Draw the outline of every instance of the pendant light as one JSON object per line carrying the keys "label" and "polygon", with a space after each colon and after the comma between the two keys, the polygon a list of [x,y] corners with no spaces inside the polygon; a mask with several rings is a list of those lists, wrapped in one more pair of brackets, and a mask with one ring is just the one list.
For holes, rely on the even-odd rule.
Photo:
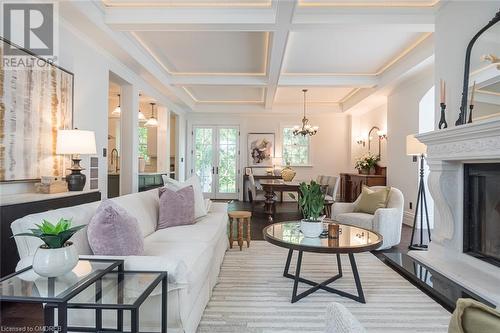
{"label": "pendant light", "polygon": [[154,107],[155,103],[150,103],[151,105],[151,112],[152,112],[151,116],[147,121],[144,126],[149,127],[156,127],[158,126],[158,122],[154,115]]}
{"label": "pendant light", "polygon": [[144,122],[146,121],[146,117],[145,116],[139,108],[138,118],[139,122]]}
{"label": "pendant light", "polygon": [[119,101],[118,102],[118,106],[112,111],[112,115],[114,116],[118,116],[118,118],[121,114],[120,101],[121,103],[120,98],[120,94],[118,94]]}
{"label": "pendant light", "polygon": [[312,126],[308,124],[309,122],[308,118],[306,118],[306,94],[308,90],[307,89],[303,89],[304,99],[304,113],[301,126],[297,125],[298,126],[294,126],[293,133],[295,136],[300,135],[305,136],[307,135],[312,136],[316,134],[319,128],[318,126]]}

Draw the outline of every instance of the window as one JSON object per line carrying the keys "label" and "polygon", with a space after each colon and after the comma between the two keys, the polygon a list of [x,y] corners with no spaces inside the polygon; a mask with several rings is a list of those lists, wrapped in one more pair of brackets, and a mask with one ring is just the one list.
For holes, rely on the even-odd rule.
{"label": "window", "polygon": [[287,127],[283,129],[283,161],[285,164],[290,163],[288,164],[297,166],[302,165],[310,165],[309,156],[309,136],[304,136],[300,135],[296,136],[293,133],[293,127]]}
{"label": "window", "polygon": [[139,140],[139,157],[141,157],[147,162],[149,162],[148,149],[147,145],[148,141],[148,131],[147,127],[140,127],[138,128]]}

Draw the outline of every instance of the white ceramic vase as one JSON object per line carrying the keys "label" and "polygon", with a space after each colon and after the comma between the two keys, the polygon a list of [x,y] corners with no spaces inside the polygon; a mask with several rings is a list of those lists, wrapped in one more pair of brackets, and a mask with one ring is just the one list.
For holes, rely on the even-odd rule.
{"label": "white ceramic vase", "polygon": [[313,222],[303,219],[302,218],[300,225],[300,229],[301,231],[305,237],[314,238],[319,237],[320,235],[323,231],[323,225],[322,221],[317,221]]}
{"label": "white ceramic vase", "polygon": [[71,271],[78,263],[78,254],[76,249],[72,242],[67,242],[63,248],[51,249],[40,246],[35,253],[33,260],[33,270],[39,275],[45,277],[55,277],[63,275]]}

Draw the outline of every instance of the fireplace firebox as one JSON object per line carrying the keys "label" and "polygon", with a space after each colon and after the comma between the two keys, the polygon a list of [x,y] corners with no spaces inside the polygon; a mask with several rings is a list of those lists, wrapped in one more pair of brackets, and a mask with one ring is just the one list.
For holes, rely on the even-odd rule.
{"label": "fireplace firebox", "polygon": [[474,163],[474,164],[464,164],[464,233],[463,237],[464,243],[463,249],[465,253],[500,267],[500,163]]}

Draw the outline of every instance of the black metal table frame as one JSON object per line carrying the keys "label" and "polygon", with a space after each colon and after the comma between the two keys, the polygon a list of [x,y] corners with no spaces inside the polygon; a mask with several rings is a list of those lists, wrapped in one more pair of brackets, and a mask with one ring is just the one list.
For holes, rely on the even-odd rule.
{"label": "black metal table frame", "polygon": [[[343,276],[340,253],[336,253],[337,260],[338,274],[324,281],[319,283],[300,277],[300,274],[302,262],[303,250],[298,250],[298,254],[295,275],[289,273],[290,265],[294,249],[289,249],[283,276],[294,280],[293,290],[292,294],[291,303],[294,303],[303,298],[320,289],[328,292],[337,294],[343,297],[349,298],[361,303],[366,303],[358,271],[353,253],[347,253],[349,258],[355,282],[358,295],[351,294],[328,286],[330,284]],[[297,295],[298,283],[301,282],[312,286],[313,287]]]}
{"label": "black metal table frame", "polygon": [[[9,296],[1,296],[0,301],[4,302],[27,303],[38,303],[42,304],[46,303],[44,310],[45,327],[54,325],[54,312],[57,307],[58,315],[58,331],[62,333],[68,333],[67,316],[68,301],[106,274],[116,269],[119,271],[123,271],[124,260],[106,259],[79,259],[97,262],[111,262],[110,266],[103,270],[98,271],[90,275],[77,283],[77,287],[63,293],[57,297],[52,296],[44,297],[31,297]],[[6,276],[0,280],[3,281],[32,269],[32,265]],[[49,294],[54,293],[55,283],[55,278],[48,278]]]}
{"label": "black metal table frame", "polygon": [[[68,331],[85,332],[123,332],[123,311],[130,311],[131,321],[130,333],[138,333],[140,320],[139,315],[139,308],[153,291],[161,282],[162,288],[161,321],[161,333],[167,333],[167,315],[168,273],[164,271],[138,271],[126,270],[128,271],[109,272],[105,275],[111,274],[118,274],[118,280],[120,283],[123,279],[123,275],[130,274],[159,274],[158,276],[135,301],[133,304],[107,304],[97,303],[100,299],[102,294],[102,279],[106,275],[95,281],[96,285],[96,296],[95,294],[96,303],[93,304],[87,303],[69,303],[67,306],[68,309],[84,309],[96,311],[94,327],[84,327],[72,326],[68,327]],[[117,329],[102,328],[102,310],[117,310]],[[117,297],[119,299],[123,299],[123,284],[120,284]]]}

